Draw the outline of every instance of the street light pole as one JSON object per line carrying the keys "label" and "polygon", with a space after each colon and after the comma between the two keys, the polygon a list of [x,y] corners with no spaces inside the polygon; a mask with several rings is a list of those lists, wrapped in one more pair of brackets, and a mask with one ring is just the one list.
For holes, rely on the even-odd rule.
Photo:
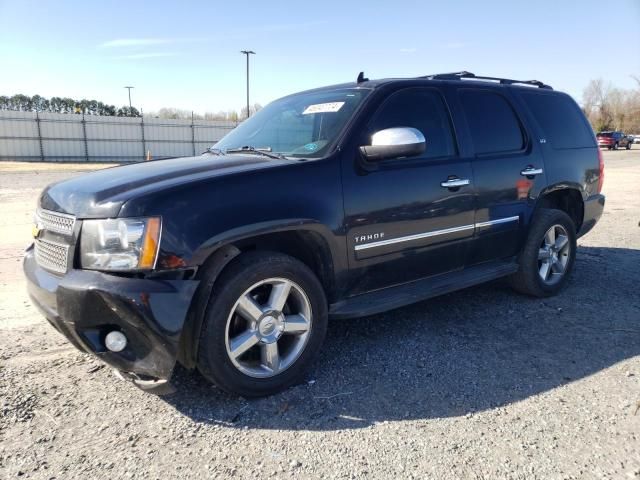
{"label": "street light pole", "polygon": [[130,110],[132,109],[131,96],[131,89],[135,87],[132,86],[125,86],[124,88],[128,89],[128,93],[129,103]]}
{"label": "street light pole", "polygon": [[245,55],[246,55],[246,100],[247,114],[247,118],[249,118],[250,114],[249,90],[249,57],[251,54],[255,54],[255,52],[253,51],[248,50],[244,50],[240,52]]}

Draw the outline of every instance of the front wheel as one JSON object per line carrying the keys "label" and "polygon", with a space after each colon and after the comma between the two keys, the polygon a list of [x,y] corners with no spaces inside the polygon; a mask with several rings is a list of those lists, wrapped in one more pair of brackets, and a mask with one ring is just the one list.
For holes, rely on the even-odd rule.
{"label": "front wheel", "polygon": [[198,368],[205,377],[227,392],[247,397],[265,396],[278,392],[300,380],[317,355],[323,342],[327,326],[327,302],[321,285],[314,273],[303,263],[286,255],[270,252],[250,252],[239,257],[229,265],[215,283],[201,335],[198,356]]}
{"label": "front wheel", "polygon": [[613,146],[613,150],[618,150],[619,148],[619,144],[616,142]]}
{"label": "front wheel", "polygon": [[630,141],[628,144],[627,142],[626,149],[629,150],[630,150],[632,146],[632,144]]}
{"label": "front wheel", "polygon": [[545,297],[557,294],[564,286],[573,268],[576,252],[576,228],[571,218],[564,211],[553,209],[541,209],[534,217],[527,240],[519,258],[519,271],[509,278],[510,284],[516,291],[536,297]]}

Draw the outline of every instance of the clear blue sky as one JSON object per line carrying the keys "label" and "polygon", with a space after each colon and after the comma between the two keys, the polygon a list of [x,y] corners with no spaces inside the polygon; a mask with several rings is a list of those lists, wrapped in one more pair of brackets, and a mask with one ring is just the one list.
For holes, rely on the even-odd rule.
{"label": "clear blue sky", "polygon": [[627,88],[633,86],[631,74],[640,75],[640,0],[581,1],[543,0],[523,2],[502,0],[349,2],[329,0],[317,1],[141,1],[63,1],[0,0],[0,95],[19,93],[93,98],[120,106],[127,103],[125,85],[134,85],[133,104],[149,112],[162,107],[174,107],[202,112],[240,108],[245,103],[245,63],[239,49],[254,49],[258,54],[252,58],[252,101],[264,104],[285,94],[322,85],[354,80],[361,69],[371,78],[413,76],[466,69],[479,74],[541,80],[580,99],[582,90],[590,79],[601,77],[617,86]]}

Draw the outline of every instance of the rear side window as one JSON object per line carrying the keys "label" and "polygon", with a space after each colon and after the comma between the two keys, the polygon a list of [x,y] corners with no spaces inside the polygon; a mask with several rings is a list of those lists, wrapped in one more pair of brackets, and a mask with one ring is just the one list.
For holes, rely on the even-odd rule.
{"label": "rear side window", "polygon": [[431,89],[421,88],[408,88],[392,94],[382,105],[375,115],[371,124],[371,134],[386,128],[401,127],[412,127],[421,131],[426,140],[426,151],[420,158],[429,158],[453,156],[456,151],[449,115],[445,104],[439,92]]}
{"label": "rear side window", "polygon": [[[533,114],[541,128],[546,139],[554,149],[565,149],[591,147],[595,146],[591,130],[578,106],[568,96],[556,94],[546,94],[534,92],[522,92],[521,95],[526,104]],[[613,136],[610,132],[602,136]]]}
{"label": "rear side window", "polygon": [[460,93],[461,102],[470,131],[476,154],[504,153],[521,150],[524,146],[524,137],[520,123],[513,109],[504,96],[490,91],[480,90],[462,89]]}

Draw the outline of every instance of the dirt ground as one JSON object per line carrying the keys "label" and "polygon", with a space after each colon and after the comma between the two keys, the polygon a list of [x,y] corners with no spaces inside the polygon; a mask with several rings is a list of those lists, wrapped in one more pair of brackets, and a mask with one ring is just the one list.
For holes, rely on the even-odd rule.
{"label": "dirt ground", "polygon": [[575,271],[567,289],[557,297],[539,301],[515,294],[500,280],[391,312],[356,320],[331,323],[322,355],[305,383],[273,397],[252,401],[226,395],[209,386],[198,374],[180,369],[176,372],[177,393],[162,398],[146,393],[123,381],[91,356],[76,351],[42,318],[28,300],[21,271],[22,252],[30,241],[30,227],[37,194],[46,184],[84,172],[88,165],[0,164],[0,478],[350,478],[527,479],[640,478],[640,150],[605,152],[607,205],[602,221],[580,242]]}

